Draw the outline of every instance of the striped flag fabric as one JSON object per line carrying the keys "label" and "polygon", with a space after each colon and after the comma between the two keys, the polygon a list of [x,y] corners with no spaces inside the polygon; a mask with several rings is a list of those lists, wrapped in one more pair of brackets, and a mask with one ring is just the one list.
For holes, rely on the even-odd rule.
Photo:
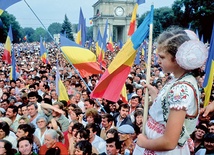
{"label": "striped flag fabric", "polygon": [[94,89],[91,93],[91,98],[103,98],[114,102],[118,101],[119,97],[120,97],[121,91],[133,64],[136,54],[138,48],[146,37],[148,36],[149,30],[149,24],[152,22],[153,18],[153,6],[152,4],[151,11],[147,16],[142,23],[131,37],[126,43],[116,56],[102,76],[98,83]]}
{"label": "striped flag fabric", "polygon": [[9,27],[8,36],[7,36],[4,48],[3,57],[2,55],[2,60],[9,64],[11,64],[11,57],[12,45],[11,45],[13,40],[12,29],[11,24]]}
{"label": "striped flag fabric", "polygon": [[205,107],[209,104],[211,93],[212,88],[213,84],[214,76],[214,26],[213,24],[213,28],[212,32],[210,45],[208,58],[206,64],[205,72],[205,76],[203,84],[204,92],[205,92],[205,96],[204,107]]}
{"label": "striped flag fabric", "polygon": [[63,54],[68,61],[74,65],[79,72],[82,77],[87,77],[93,74],[101,74],[102,72],[99,65],[96,60],[96,55],[91,51],[79,45],[65,37],[61,35],[60,38],[60,43],[61,43],[60,47]]}

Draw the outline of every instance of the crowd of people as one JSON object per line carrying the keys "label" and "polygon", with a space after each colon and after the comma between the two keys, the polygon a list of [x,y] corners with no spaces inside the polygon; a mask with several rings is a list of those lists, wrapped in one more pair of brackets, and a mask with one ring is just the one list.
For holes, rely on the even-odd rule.
{"label": "crowd of people", "polygon": [[[101,75],[92,75],[82,80],[72,67],[63,57],[60,53],[60,49],[53,43],[47,43],[46,47],[48,50],[48,64],[43,64],[39,56],[39,43],[28,43],[14,44],[13,46],[16,53],[16,80],[10,80],[10,64],[0,61],[0,154],[11,155],[65,155],[69,154],[80,155],[115,155],[162,154],[209,155],[214,154],[214,86],[213,84],[210,99],[210,103],[207,107],[203,107],[205,95],[202,85],[205,74],[205,61],[201,58],[197,60],[203,64],[194,63],[189,66],[179,61],[188,55],[176,56],[177,51],[184,52],[189,49],[183,43],[196,44],[200,44],[193,38],[189,36],[189,32],[178,29],[163,32],[158,39],[157,46],[153,48],[154,52],[152,58],[150,84],[146,84],[146,62],[142,54],[139,65],[133,65],[126,81],[127,96],[128,104],[119,99],[117,103],[102,98],[94,99],[90,97],[90,93],[89,88],[93,90],[100,79]],[[58,100],[57,90],[55,81],[57,68],[55,63],[58,55],[60,77],[63,82],[69,97],[69,101]],[[149,91],[149,115],[146,123],[145,134],[141,134],[142,130],[144,113],[145,93],[147,88]],[[105,59],[107,66],[109,65],[118,51],[112,52],[108,50],[105,54]],[[4,45],[0,46],[1,56],[3,55]],[[154,63],[156,62],[154,54],[158,54],[158,64]]]}

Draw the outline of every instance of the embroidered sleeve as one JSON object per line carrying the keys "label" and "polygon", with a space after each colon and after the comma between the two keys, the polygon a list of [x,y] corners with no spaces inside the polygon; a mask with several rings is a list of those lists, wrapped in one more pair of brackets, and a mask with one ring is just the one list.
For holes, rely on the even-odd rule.
{"label": "embroidered sleeve", "polygon": [[194,93],[192,88],[186,84],[178,84],[174,86],[173,86],[170,91],[168,95],[168,100],[170,105],[170,109],[175,108],[173,109],[180,110],[182,109],[187,111],[189,107],[194,99]]}

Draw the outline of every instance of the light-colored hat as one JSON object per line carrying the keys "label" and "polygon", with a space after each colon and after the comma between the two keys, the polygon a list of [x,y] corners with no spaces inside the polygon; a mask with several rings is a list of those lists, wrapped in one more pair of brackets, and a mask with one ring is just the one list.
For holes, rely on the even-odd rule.
{"label": "light-colored hat", "polygon": [[124,134],[133,134],[135,132],[133,127],[130,125],[126,124],[124,125],[120,125],[122,126],[118,127],[118,132]]}

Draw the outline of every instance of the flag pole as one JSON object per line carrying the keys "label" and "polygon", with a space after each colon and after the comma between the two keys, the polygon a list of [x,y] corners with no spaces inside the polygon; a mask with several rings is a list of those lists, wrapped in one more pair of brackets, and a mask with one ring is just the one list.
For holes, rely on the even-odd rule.
{"label": "flag pole", "polygon": [[[150,80],[151,64],[151,60],[152,46],[152,42],[153,26],[153,22],[150,23],[149,36],[149,41],[148,54],[147,69],[146,74],[147,72],[146,77],[146,84],[150,84]],[[149,97],[148,88],[146,88],[145,98],[144,109],[143,122],[142,131],[144,135],[145,133],[145,128],[148,115],[148,109],[149,101]]]}

